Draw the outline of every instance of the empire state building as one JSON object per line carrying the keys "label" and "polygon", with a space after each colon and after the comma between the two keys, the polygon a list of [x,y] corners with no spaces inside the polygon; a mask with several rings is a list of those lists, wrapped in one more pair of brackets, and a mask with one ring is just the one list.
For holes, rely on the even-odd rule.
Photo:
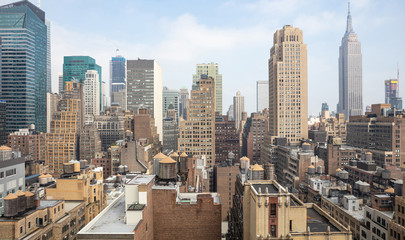
{"label": "empire state building", "polygon": [[342,39],[341,45],[339,49],[339,94],[338,113],[344,113],[347,120],[349,116],[362,115],[363,113],[363,105],[362,82],[362,63],[361,44],[358,40],[358,36],[354,31],[352,25],[352,19],[350,11],[350,2],[349,4],[346,31]]}

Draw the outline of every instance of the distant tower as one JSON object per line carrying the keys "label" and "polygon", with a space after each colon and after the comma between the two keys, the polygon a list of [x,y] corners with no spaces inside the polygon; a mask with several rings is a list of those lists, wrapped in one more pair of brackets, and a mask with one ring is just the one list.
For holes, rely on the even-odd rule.
{"label": "distant tower", "polygon": [[362,115],[363,111],[362,80],[362,61],[361,44],[358,40],[358,36],[354,31],[352,25],[352,19],[350,11],[350,2],[348,6],[347,26],[339,51],[339,96],[338,113],[345,113],[345,118],[347,119],[351,116]]}
{"label": "distant tower", "polygon": [[240,126],[240,123],[242,119],[242,112],[244,112],[244,97],[242,96],[240,91],[237,91],[236,96],[233,97],[233,102],[234,112],[233,110],[235,125],[236,129],[238,130]]}
{"label": "distant tower", "polygon": [[402,108],[402,99],[403,98],[399,97],[399,83],[398,79],[388,79],[390,80],[385,80],[385,103],[387,103],[391,104],[391,107],[395,107],[397,110],[401,110]]}
{"label": "distant tower", "polygon": [[257,81],[256,98],[257,96],[257,112],[263,111],[264,109],[268,108],[269,90],[269,82],[267,81]]}
{"label": "distant tower", "polygon": [[325,111],[329,111],[329,107],[327,103],[325,102],[323,103],[322,104],[321,112]]}
{"label": "distant tower", "polygon": [[98,81],[99,77],[98,72],[95,70],[88,70],[86,73],[85,77],[84,86],[84,90],[85,122],[88,123],[92,123],[95,115],[99,115],[100,111],[100,87],[101,87]]}
{"label": "distant tower", "polygon": [[221,116],[222,114],[222,74],[219,74],[218,65],[218,64],[212,62],[212,63],[205,64],[205,63],[201,64],[197,64],[196,70],[196,74],[193,75],[193,87],[197,87],[197,80],[198,82],[203,74],[213,78],[215,83],[215,100],[216,98],[215,107],[215,112],[219,112]]}

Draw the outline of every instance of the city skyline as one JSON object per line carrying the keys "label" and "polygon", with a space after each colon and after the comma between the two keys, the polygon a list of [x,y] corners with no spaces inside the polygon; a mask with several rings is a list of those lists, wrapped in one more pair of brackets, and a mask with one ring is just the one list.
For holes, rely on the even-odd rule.
{"label": "city skyline", "polygon": [[[116,48],[120,49],[119,54],[129,59],[141,58],[156,59],[162,67],[163,77],[163,84],[173,89],[178,89],[184,86],[191,90],[192,75],[195,70],[195,64],[203,62],[214,62],[220,64],[224,89],[230,89],[223,92],[223,112],[232,104],[232,93],[243,89],[248,112],[255,112],[255,81],[267,78],[267,57],[274,31],[288,24],[298,27],[304,31],[308,46],[309,114],[317,114],[320,110],[319,102],[327,102],[333,111],[338,101],[338,65],[337,60],[341,38],[346,25],[347,1],[322,2],[318,0],[304,1],[260,1],[248,2],[230,1],[204,5],[198,2],[181,4],[177,1],[169,5],[179,6],[175,9],[164,3],[159,4],[146,2],[124,2],[112,5],[105,1],[100,1],[85,25],[79,24],[83,18],[73,19],[67,12],[74,12],[85,17],[84,10],[91,6],[90,2],[82,3],[81,8],[69,1],[52,1],[42,0],[41,5],[52,25],[52,53],[53,91],[57,90],[56,75],[62,68],[63,55],[88,55],[95,58],[103,68],[103,81],[109,84],[109,60],[116,55]],[[356,23],[356,31],[362,39],[363,65],[364,107],[373,103],[384,102],[384,96],[380,89],[385,80],[396,77],[396,64],[399,63],[400,72],[405,63],[405,50],[401,45],[401,38],[384,38],[384,32],[394,31],[396,23],[404,21],[404,17],[399,11],[405,7],[405,3],[401,1],[383,2],[368,0],[351,1],[352,21]],[[210,18],[206,18],[201,8],[205,8],[212,8]],[[101,17],[118,12],[120,16],[116,18],[107,18]],[[122,31],[128,27],[127,22],[135,25],[131,28],[137,31]],[[325,78],[330,83],[325,87]],[[145,21],[135,21],[138,19],[148,19]],[[243,57],[249,61],[240,61]],[[380,59],[392,59],[384,62]],[[243,11],[244,17],[239,17]],[[121,24],[118,28],[117,21]]]}

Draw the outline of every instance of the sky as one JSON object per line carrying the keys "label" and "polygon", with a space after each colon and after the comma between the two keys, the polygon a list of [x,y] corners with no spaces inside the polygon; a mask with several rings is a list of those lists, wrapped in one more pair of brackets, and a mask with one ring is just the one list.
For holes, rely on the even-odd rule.
{"label": "sky", "polygon": [[[256,111],[256,80],[268,80],[268,60],[274,32],[286,25],[292,25],[303,30],[304,41],[308,46],[308,76],[309,114],[316,114],[320,112],[322,102],[327,102],[331,110],[335,110],[338,99],[338,50],[346,28],[347,0],[266,0],[248,1],[244,0],[212,1],[165,0],[155,1],[115,0],[41,0],[40,4],[51,24],[52,72],[53,90],[58,91],[57,75],[62,72],[63,56],[86,55],[93,57],[102,68],[103,81],[110,83],[109,62],[112,56],[119,54],[128,59],[155,59],[162,68],[163,78],[163,85],[173,89],[184,87],[191,88],[193,75],[196,70],[196,64],[214,62],[219,64],[219,71],[223,76],[223,114],[233,102],[233,97],[239,89],[245,98],[245,110],[249,113]],[[351,9],[354,30],[357,34],[362,45],[363,65],[363,106],[384,102],[384,80],[397,77],[397,63],[402,77],[405,80],[405,0],[351,0]],[[405,89],[399,92],[404,99]],[[13,2],[8,0],[0,0],[5,3]],[[37,0],[30,0],[36,5]]]}

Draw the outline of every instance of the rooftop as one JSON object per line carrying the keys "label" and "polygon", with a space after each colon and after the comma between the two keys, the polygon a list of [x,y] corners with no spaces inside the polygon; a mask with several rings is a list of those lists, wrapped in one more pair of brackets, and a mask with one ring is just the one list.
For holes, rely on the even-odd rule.
{"label": "rooftop", "polygon": [[265,190],[268,189],[269,194],[276,194],[280,191],[279,190],[273,183],[268,183],[264,184],[252,184],[252,186],[258,194],[260,188],[261,193],[263,194],[267,191]]}
{"label": "rooftop", "polygon": [[327,218],[323,216],[317,211],[313,208],[307,208],[307,225],[310,229],[311,232],[327,232],[328,225],[329,227],[331,232],[340,232],[340,230],[333,225]]}
{"label": "rooftop", "polygon": [[127,225],[125,222],[125,198],[123,192],[117,199],[106,208],[77,234],[115,234],[113,235],[120,234],[133,234],[133,230],[135,229],[136,225]]}
{"label": "rooftop", "polygon": [[44,208],[53,207],[57,205],[63,201],[64,200],[40,200],[40,208]]}
{"label": "rooftop", "polygon": [[65,201],[64,205],[65,207],[65,211],[68,212],[80,205],[80,204],[84,202],[82,201]]}
{"label": "rooftop", "polygon": [[126,183],[126,184],[131,185],[136,185],[147,184],[153,180],[155,176],[156,175],[144,175],[138,174],[140,175],[137,175]]}

